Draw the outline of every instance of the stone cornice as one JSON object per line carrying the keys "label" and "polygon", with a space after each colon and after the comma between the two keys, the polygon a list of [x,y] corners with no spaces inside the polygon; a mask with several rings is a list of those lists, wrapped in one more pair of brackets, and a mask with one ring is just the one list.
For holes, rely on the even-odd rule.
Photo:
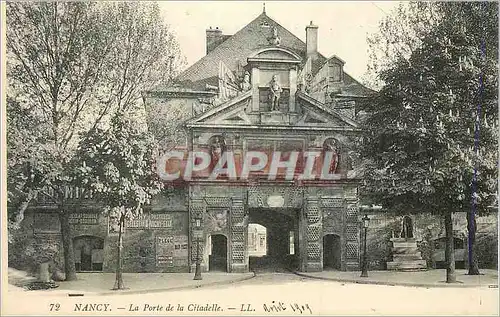
{"label": "stone cornice", "polygon": [[143,98],[160,97],[178,97],[176,98],[183,97],[193,98],[202,97],[212,97],[217,95],[217,92],[211,91],[198,91],[184,90],[186,91],[178,90],[166,90],[162,91],[147,91],[143,92]]}
{"label": "stone cornice", "polygon": [[189,128],[212,128],[231,129],[254,130],[277,130],[284,131],[282,130],[299,131],[333,131],[356,132],[361,132],[360,128],[340,126],[305,126],[283,125],[237,125],[214,123],[190,123],[186,125]]}

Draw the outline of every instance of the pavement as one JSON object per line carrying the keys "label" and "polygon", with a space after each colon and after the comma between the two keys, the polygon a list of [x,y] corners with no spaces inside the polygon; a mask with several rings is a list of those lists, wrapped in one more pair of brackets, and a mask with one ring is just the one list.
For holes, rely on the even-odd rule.
{"label": "pavement", "polygon": [[[128,315],[145,316],[241,316],[272,316],[276,315],[287,316],[420,316],[462,316],[466,315],[479,316],[498,316],[498,306],[499,290],[490,288],[425,288],[393,286],[368,285],[327,281],[300,277],[292,273],[271,273],[259,273],[255,278],[235,284],[202,287],[164,293],[160,292],[140,294],[118,293],[124,295],[71,297],[66,294],[58,296],[40,296],[45,291],[25,291],[17,293],[7,292],[2,293],[1,316],[38,316],[42,315],[63,316],[101,315],[106,316]],[[85,312],[77,307],[86,307],[86,304],[108,304],[110,309]],[[50,304],[58,304],[58,311],[50,311]],[[166,310],[168,305],[173,310]],[[145,279],[147,274],[141,274]],[[160,305],[162,310],[156,308]]]}
{"label": "pavement", "polygon": [[[211,272],[202,274],[203,280],[193,280],[194,273],[123,273],[123,278],[126,289],[122,290],[112,290],[115,279],[115,273],[78,273],[76,281],[55,282],[60,286],[54,289],[33,291],[26,291],[19,286],[23,284],[22,279],[26,282],[32,281],[33,277],[17,277],[16,283],[10,278],[9,292],[24,292],[48,295],[80,296],[89,295],[94,296],[124,294],[142,294],[194,289],[205,287],[216,287],[246,281],[254,278],[256,274],[252,272],[248,273],[237,273]],[[345,272],[332,270],[312,273],[294,272],[296,276],[304,281],[311,280],[320,280],[346,283],[420,287],[429,288],[445,287],[450,288],[465,288],[469,287],[498,288],[498,271],[485,269],[481,270],[482,275],[472,276],[467,275],[465,270],[457,270],[457,283],[449,284],[445,282],[446,270],[436,269],[431,270],[408,272],[386,271],[368,271],[368,277],[360,277],[360,271]],[[257,272],[257,277],[289,276],[290,279],[294,274],[272,273]],[[261,284],[264,280],[256,277],[254,284]],[[275,280],[268,280],[272,284]]]}
{"label": "pavement", "polygon": [[[59,295],[77,296],[90,295],[94,296],[124,294],[139,294],[194,289],[203,287],[232,284],[250,279],[256,275],[252,272],[248,273],[233,273],[229,274],[222,272],[206,273],[202,273],[202,280],[193,280],[194,273],[123,273],[123,279],[126,289],[120,290],[112,290],[115,280],[115,273],[77,273],[77,280],[73,281],[68,281],[56,282],[59,286],[58,288],[46,290],[37,290],[37,294],[41,292],[48,295]],[[25,291],[19,286],[9,285],[9,291]]]}
{"label": "pavement", "polygon": [[407,272],[399,271],[368,271],[368,277],[360,277],[360,271],[348,271],[350,272],[329,270],[321,272],[313,272],[309,273],[299,272],[293,272],[298,276],[315,279],[349,283],[385,285],[396,286],[407,286],[432,288],[437,287],[481,287],[498,288],[498,271],[489,269],[485,269],[479,270],[483,275],[467,275],[467,270],[456,270],[457,283],[446,283],[446,269],[432,269],[428,270]]}

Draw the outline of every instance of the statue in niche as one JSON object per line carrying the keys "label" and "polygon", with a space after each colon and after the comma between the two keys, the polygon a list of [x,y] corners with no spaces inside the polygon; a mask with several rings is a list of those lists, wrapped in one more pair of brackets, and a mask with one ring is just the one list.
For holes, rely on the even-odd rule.
{"label": "statue in niche", "polygon": [[210,145],[210,153],[212,161],[212,165],[213,163],[214,165],[218,162],[222,155],[222,153],[226,150],[226,146],[224,138],[218,135],[213,137],[211,142]]}
{"label": "statue in niche", "polygon": [[323,147],[324,154],[326,154],[326,152],[332,152],[332,160],[330,164],[328,172],[329,174],[336,173],[339,164],[340,158],[340,147],[337,140],[332,138],[325,140]]}
{"label": "statue in niche", "polygon": [[244,75],[243,80],[240,84],[240,89],[245,92],[251,89],[250,74],[247,70]]}
{"label": "statue in niche", "polygon": [[270,89],[269,100],[270,98],[270,107],[271,111],[279,111],[279,102],[282,91],[283,91],[281,85],[279,84],[279,80],[277,74],[273,75],[272,79],[269,85]]}
{"label": "statue in niche", "polygon": [[402,222],[402,230],[400,236],[402,238],[413,238],[413,226],[412,219],[408,216],[404,216]]}

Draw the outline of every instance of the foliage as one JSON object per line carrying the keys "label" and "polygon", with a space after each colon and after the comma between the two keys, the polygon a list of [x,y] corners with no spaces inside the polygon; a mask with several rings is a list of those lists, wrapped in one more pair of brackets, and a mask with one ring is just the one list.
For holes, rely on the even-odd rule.
{"label": "foliage", "polygon": [[[417,4],[409,4],[410,11],[422,17],[429,17],[428,24],[417,24],[409,36],[395,37],[395,41],[385,44],[396,50],[401,42],[408,44],[409,49],[388,59],[389,63],[378,69],[377,75],[383,86],[379,93],[362,107],[368,114],[366,118],[365,141],[362,148],[362,155],[365,159],[366,176],[365,194],[398,212],[435,212],[444,214],[446,236],[447,282],[454,282],[453,237],[451,212],[466,211],[468,216],[469,246],[469,274],[479,274],[475,249],[475,214],[488,212],[498,204],[497,172],[498,158],[497,145],[498,135],[498,111],[497,107],[498,77],[498,4],[491,2],[431,2],[421,7]],[[406,30],[408,23],[404,14],[397,14],[388,19],[395,23],[382,30],[382,34],[397,35]],[[412,39],[421,29],[424,36],[418,40]]]}
{"label": "foliage", "polygon": [[[498,119],[497,102],[498,80],[497,76],[498,8],[497,3],[434,3],[434,11],[440,13],[440,18],[421,41],[421,46],[413,49],[410,56],[397,58],[392,66],[379,72],[379,78],[385,83],[378,95],[364,105],[364,110],[368,112],[362,154],[366,160],[366,180],[365,193],[397,211],[467,211],[472,207],[468,197],[472,197],[474,170],[477,170],[477,186],[474,197],[479,211],[484,212],[494,203],[496,188],[497,151],[495,146],[498,135]],[[479,141],[475,144],[475,125],[479,127]],[[487,47],[485,55],[483,47],[485,40]]]}
{"label": "foliage", "polygon": [[[71,183],[69,166],[82,135],[96,127],[109,125],[109,120],[117,110],[143,113],[141,92],[147,88],[167,80],[180,64],[178,44],[168,27],[163,21],[157,4],[129,2],[125,3],[69,2],[34,3],[8,2],[7,7],[7,25],[8,129],[9,195],[14,218],[21,213],[17,201],[29,200],[37,196],[29,193],[44,188],[43,194],[51,196],[54,203],[59,204],[64,200],[64,187]],[[37,182],[27,181],[35,177]]]}
{"label": "foliage", "polygon": [[380,21],[378,32],[368,35],[367,40],[369,57],[368,70],[367,75],[372,86],[380,88],[383,83],[377,76],[379,73],[392,67],[397,60],[404,59],[408,59],[414,51],[420,47],[422,40],[439,21],[439,13],[436,6],[430,2],[416,1],[410,2],[403,2],[394,8],[392,12]]}
{"label": "foliage", "polygon": [[141,91],[169,79],[179,65],[179,47],[168,27],[162,20],[157,3],[115,2],[10,2],[6,4],[7,22],[7,55],[8,145],[9,180],[8,184],[9,206],[9,236],[18,227],[29,204],[40,195],[46,196],[57,206],[60,213],[61,231],[64,249],[66,277],[70,279],[75,278],[69,218],[64,207],[66,202],[66,187],[74,185],[72,177],[74,161],[78,159],[77,146],[86,134],[108,126],[111,118],[118,111],[135,112],[143,116]]}
{"label": "foliage", "polygon": [[122,264],[123,231],[126,219],[131,219],[142,213],[144,205],[150,204],[153,197],[161,191],[163,184],[156,173],[155,166],[156,151],[153,145],[153,139],[134,118],[120,111],[117,115],[112,118],[109,129],[103,129],[97,128],[86,135],[80,144],[77,153],[78,159],[74,161],[75,181],[91,192],[91,196],[101,205],[108,214],[111,222],[110,229],[118,233],[118,243],[116,281],[114,289],[123,289]]}
{"label": "foliage", "polygon": [[36,197],[41,189],[49,187],[56,189],[51,197],[55,202],[61,198],[61,188],[67,181],[65,166],[71,155],[71,148],[76,134],[81,128],[81,123],[88,113],[94,98],[93,89],[103,71],[103,62],[110,38],[100,31],[103,20],[93,3],[24,3],[8,2],[7,7],[7,71],[8,87],[7,91],[8,153],[9,180],[8,185],[9,204],[12,222],[11,229],[18,226],[30,201]]}
{"label": "foliage", "polygon": [[130,218],[142,212],[142,207],[150,202],[151,198],[161,190],[162,185],[155,170],[155,160],[154,141],[147,131],[142,128],[132,116],[120,112],[112,118],[110,127],[107,129],[97,128],[86,135],[78,147],[77,158],[74,162],[74,181],[92,192],[92,197],[96,200],[109,212],[111,217],[123,215]]}
{"label": "foliage", "polygon": [[50,239],[42,241],[34,240],[28,240],[25,238],[19,237],[15,237],[8,248],[10,249],[9,256],[9,265],[18,269],[25,270],[35,275],[38,271],[41,263],[49,262],[52,267],[59,268],[64,265],[60,262],[60,251],[61,247],[57,241]]}

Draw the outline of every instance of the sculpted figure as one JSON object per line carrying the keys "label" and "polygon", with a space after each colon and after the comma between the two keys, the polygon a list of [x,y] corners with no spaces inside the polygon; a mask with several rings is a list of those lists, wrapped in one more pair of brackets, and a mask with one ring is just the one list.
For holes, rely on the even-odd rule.
{"label": "sculpted figure", "polygon": [[332,159],[329,169],[328,173],[336,173],[340,159],[340,150],[336,140],[334,139],[327,139],[324,144],[323,148],[325,153],[328,152],[333,152]]}
{"label": "sculpted figure", "polygon": [[402,238],[413,238],[413,226],[412,219],[408,216],[404,216],[403,219],[402,224],[402,228],[400,236]]}
{"label": "sculpted figure", "polygon": [[270,100],[270,107],[271,111],[279,111],[279,101],[282,91],[281,85],[279,83],[278,76],[274,74],[270,83],[270,96],[269,94]]}
{"label": "sculpted figure", "polygon": [[242,83],[240,85],[241,90],[244,91],[248,91],[251,87],[250,79],[250,75],[248,71],[246,71],[244,75],[244,77]]}
{"label": "sculpted figure", "polygon": [[279,35],[278,36],[278,31],[276,27],[273,27],[273,34],[271,38],[271,43],[274,45],[279,46],[281,42],[281,39]]}
{"label": "sculpted figure", "polygon": [[218,161],[221,157],[225,149],[225,143],[224,139],[220,136],[215,136],[211,144],[211,149],[210,147],[212,160],[213,163],[218,162]]}

